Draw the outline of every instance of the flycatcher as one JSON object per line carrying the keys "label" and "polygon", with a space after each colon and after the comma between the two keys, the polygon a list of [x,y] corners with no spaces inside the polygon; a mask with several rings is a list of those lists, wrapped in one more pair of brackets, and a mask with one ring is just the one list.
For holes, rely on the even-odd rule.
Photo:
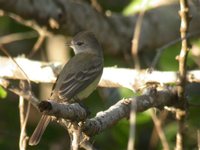
{"label": "flycatcher", "polygon": [[[74,37],[69,45],[69,46],[73,48],[75,55],[66,63],[58,77],[55,84],[54,83],[53,89],[51,95],[49,99],[54,100],[61,103],[63,102],[67,102],[71,103],[80,101],[88,97],[96,88],[98,84],[102,74],[103,70],[103,56],[102,49],[99,43],[92,32],[85,31],[81,32]],[[29,145],[37,145],[39,142],[48,124],[51,120],[51,117],[43,114],[36,128],[29,141]]]}

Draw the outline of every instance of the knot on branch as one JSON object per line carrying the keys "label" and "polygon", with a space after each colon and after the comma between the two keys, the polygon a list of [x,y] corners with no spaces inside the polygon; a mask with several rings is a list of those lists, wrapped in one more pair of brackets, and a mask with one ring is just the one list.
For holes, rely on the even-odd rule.
{"label": "knot on branch", "polygon": [[46,101],[43,101],[38,104],[38,109],[39,107],[40,112],[48,111],[52,110],[52,106],[50,102]]}
{"label": "knot on branch", "polygon": [[102,126],[101,119],[97,120],[93,119],[95,120],[90,119],[92,120],[86,120],[86,121],[82,127],[82,130],[86,135],[90,136],[94,136],[96,134],[100,133],[102,129]]}
{"label": "knot on branch", "polygon": [[89,115],[87,110],[78,103],[76,103],[70,104],[65,102],[61,103],[55,102],[57,101],[49,100],[48,101],[44,101],[40,102],[38,106],[41,112],[42,112],[47,115],[54,116],[58,118],[62,118],[67,119],[73,121],[81,121],[85,120],[88,116]]}

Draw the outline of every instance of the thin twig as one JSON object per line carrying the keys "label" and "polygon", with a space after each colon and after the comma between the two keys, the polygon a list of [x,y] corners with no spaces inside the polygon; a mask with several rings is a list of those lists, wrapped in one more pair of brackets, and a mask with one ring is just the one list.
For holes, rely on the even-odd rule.
{"label": "thin twig", "polygon": [[22,74],[22,76],[24,76],[28,83],[29,88],[31,91],[31,84],[29,79],[27,75],[17,62],[16,63],[15,58],[14,60],[11,56],[6,50],[3,46],[4,45],[0,45],[0,48],[5,55],[9,57],[9,59],[11,59],[20,71]]}
{"label": "thin twig", "polygon": [[186,77],[187,69],[186,67],[187,57],[189,50],[189,42],[187,38],[187,34],[189,27],[189,20],[190,22],[189,13],[189,9],[187,0],[180,0],[180,9],[179,13],[181,20],[180,30],[182,41],[182,45],[179,57],[178,56],[179,64],[179,84],[177,87],[177,92],[179,99],[180,103],[180,107],[177,109],[176,114],[176,118],[178,122],[178,130],[176,138],[176,150],[182,150],[184,146],[183,147],[185,139],[184,141],[185,118],[187,106],[187,102],[185,96]]}
{"label": "thin twig", "polygon": [[102,7],[101,6],[98,2],[97,0],[91,0],[91,4],[98,12],[102,13],[103,11]]}
{"label": "thin twig", "polygon": [[[156,124],[155,125],[151,135],[151,139],[149,143],[149,149],[155,149],[156,148],[158,144],[159,136],[157,133]],[[164,123],[165,125],[165,121],[167,117],[168,111],[161,111],[159,114],[158,118],[161,124],[160,123],[161,127]]]}
{"label": "thin twig", "polygon": [[200,130],[198,128],[197,133],[197,144],[198,150],[200,150]]}
{"label": "thin twig", "polygon": [[167,141],[166,137],[162,128],[162,124],[159,118],[158,118],[152,108],[151,111],[151,116],[153,121],[158,134],[162,144],[163,148],[163,150],[170,150],[169,145]]}
{"label": "thin twig", "polygon": [[23,90],[22,88],[14,86],[7,80],[2,78],[0,78],[0,85],[6,89],[7,89],[12,92],[16,94],[17,95],[21,96],[30,101],[32,105],[36,108],[38,108],[38,104],[40,103],[40,100],[36,98],[32,92],[33,91],[27,90]]}
{"label": "thin twig", "polygon": [[[24,102],[25,102],[23,97],[21,96],[20,95],[19,104],[20,124],[21,131],[20,134],[19,145],[19,149],[22,150],[26,150],[28,137],[27,136],[26,131],[26,127],[27,123],[30,110],[30,102],[28,102],[28,104],[26,112],[25,113],[25,109],[24,111],[25,107]],[[26,114],[26,116],[23,115]]]}
{"label": "thin twig", "polygon": [[136,129],[136,112],[137,108],[135,107],[137,107],[132,100],[131,104],[130,119],[129,137],[127,150],[134,150],[135,148],[135,137],[136,131],[135,133]]}
{"label": "thin twig", "polygon": [[79,144],[79,139],[78,141],[79,138],[77,133],[75,132],[73,132],[72,135],[72,139],[71,150],[78,150]]}
{"label": "thin twig", "polygon": [[[26,126],[30,110],[30,100],[28,103],[27,110],[25,114],[24,107],[25,107],[24,104],[24,98],[20,95],[19,107],[20,115],[20,122],[21,130],[19,142],[19,146],[20,150],[24,150],[26,149],[28,137],[26,135]],[[20,90],[28,91],[28,95],[30,94],[31,90],[31,83],[27,75],[16,61],[11,56],[6,50],[3,46],[4,45],[0,45],[0,48],[4,54],[6,54],[14,63],[20,71],[20,72],[25,78],[28,83],[28,86],[24,84],[21,83],[21,85],[23,85],[22,89]],[[23,115],[26,114],[26,116]]]}
{"label": "thin twig", "polygon": [[46,36],[44,34],[40,33],[40,35],[38,39],[34,45],[30,53],[29,54],[28,58],[29,56],[29,58],[33,56],[39,49],[43,43],[45,39]]}
{"label": "thin twig", "polygon": [[186,39],[197,36],[200,34],[200,31],[198,31],[194,33],[189,33],[185,36],[187,37],[182,38],[178,38],[161,47],[156,50],[156,54],[150,66],[150,68],[155,69],[156,66],[161,56],[165,49],[170,47],[171,46],[172,46],[185,39]]}
{"label": "thin twig", "polygon": [[132,46],[131,50],[135,66],[136,69],[140,69],[140,63],[138,54],[138,50],[139,44],[140,36],[142,25],[143,18],[146,10],[145,7],[146,9],[146,5],[148,1],[149,0],[145,0],[141,6],[141,10],[138,16],[135,27],[134,31],[134,35],[132,41]]}
{"label": "thin twig", "polygon": [[40,33],[44,34],[43,33],[47,36],[51,36],[52,35],[44,26],[43,28],[38,25],[35,21],[31,20],[26,20],[24,19],[20,16],[16,14],[9,12],[3,11],[5,10],[0,10],[1,11],[1,15],[3,16],[7,16],[13,19],[19,23],[26,26],[31,28],[35,30],[40,34]]}
{"label": "thin twig", "polygon": [[[134,35],[132,41],[132,46],[131,50],[134,62],[135,67],[138,71],[140,68],[140,63],[138,54],[138,50],[140,37],[142,25],[143,19],[146,9],[146,5],[148,1],[149,0],[145,0],[141,6],[141,11],[138,16],[135,27],[134,31]],[[136,117],[136,106],[132,103],[131,103],[130,120],[130,126],[129,137],[127,150],[134,150],[135,144],[135,133]]]}
{"label": "thin twig", "polygon": [[[44,42],[45,38],[45,37],[52,36],[52,34],[48,31],[46,27],[40,27],[36,22],[32,20],[28,20],[28,21],[22,18],[22,17],[12,13],[1,10],[1,15],[3,16],[7,16],[13,19],[21,24],[26,26],[29,27],[30,27],[38,32],[39,36],[39,37],[34,46],[32,50],[29,55],[29,57],[33,56],[42,44]],[[13,37],[15,38],[17,37]],[[17,38],[19,38],[18,36]],[[12,39],[14,40],[16,39]]]}
{"label": "thin twig", "polygon": [[0,38],[0,44],[6,44],[17,41],[27,39],[35,38],[39,35],[34,31],[27,31],[29,32],[17,33],[13,33],[8,35],[2,36]]}
{"label": "thin twig", "polygon": [[24,115],[24,99],[21,95],[19,98],[19,109],[20,123],[21,130],[20,134],[19,143],[19,149],[22,150],[26,150],[26,145],[27,147],[26,143],[26,139],[25,141],[26,137],[26,131],[21,129],[23,128],[22,127],[24,123],[25,118]]}

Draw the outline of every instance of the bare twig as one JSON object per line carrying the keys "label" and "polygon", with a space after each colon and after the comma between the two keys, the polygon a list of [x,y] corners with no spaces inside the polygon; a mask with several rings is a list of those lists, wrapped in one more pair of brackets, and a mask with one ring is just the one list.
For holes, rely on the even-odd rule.
{"label": "bare twig", "polygon": [[[28,102],[28,108],[27,106],[26,116],[23,115],[25,114],[24,107],[25,107],[24,104],[24,98],[20,95],[19,105],[20,117],[20,122],[21,130],[19,142],[19,146],[20,150],[24,150],[26,149],[28,137],[26,135],[26,126],[30,110],[30,102]],[[31,85],[30,81],[28,77],[21,67],[20,66],[11,56],[5,49],[1,44],[0,47],[0,48],[4,54],[6,54],[12,61],[15,64],[22,75],[23,76],[24,76],[27,82],[21,82],[21,87],[20,85],[21,91],[31,91]],[[28,84],[25,83],[29,82],[28,83]],[[19,91],[20,93],[20,90]]]}
{"label": "bare twig", "polygon": [[198,150],[200,150],[200,130],[198,128],[197,133],[197,144]]}
{"label": "bare twig", "polygon": [[[151,139],[149,145],[149,149],[155,149],[156,148],[158,144],[159,136],[157,132],[156,125],[155,123],[155,125],[151,135]],[[167,117],[168,111],[170,111],[170,110],[166,109],[170,107],[165,107],[166,111],[161,111],[159,114],[158,118],[161,124],[160,123],[161,127],[164,123],[165,125],[165,121]]]}
{"label": "bare twig", "polygon": [[30,53],[29,54],[29,58],[33,56],[41,46],[42,45],[44,41],[46,36],[43,30],[38,34],[40,35],[38,39],[34,45]]}
{"label": "bare twig", "polygon": [[97,0],[91,0],[91,4],[97,11],[102,13],[103,11],[102,7],[101,6],[98,2]]}
{"label": "bare twig", "polygon": [[[141,31],[143,18],[145,13],[146,7],[146,3],[147,5],[148,0],[147,0],[142,3],[144,4],[141,4],[141,10],[138,16],[134,31],[134,33],[132,41],[132,46],[131,50],[133,59],[134,61],[135,69],[139,70],[140,68],[140,63],[138,54],[138,50],[140,38]],[[136,106],[132,104],[131,106],[130,117],[130,125],[129,138],[127,150],[134,150],[135,144],[135,130],[136,120],[135,122],[136,116]]]}
{"label": "bare twig", "polygon": [[49,31],[48,32],[44,26],[43,28],[38,25],[35,21],[31,20],[26,20],[22,18],[22,17],[16,14],[9,12],[3,11],[5,10],[1,10],[0,9],[1,13],[0,15],[3,16],[7,16],[13,19],[19,23],[26,26],[31,28],[37,31],[40,35],[44,35],[44,33],[47,37],[48,36],[52,35]]}
{"label": "bare twig", "polygon": [[20,134],[19,143],[19,149],[22,150],[26,150],[26,131],[24,130],[25,128],[22,129],[22,125],[23,127],[25,117],[24,116],[24,98],[21,96],[19,96],[19,109],[20,123],[21,130]]}
{"label": "bare twig", "polygon": [[185,101],[184,94],[186,79],[186,75],[187,71],[186,66],[187,57],[189,50],[189,42],[187,38],[186,38],[189,26],[189,9],[188,5],[187,0],[180,0],[180,9],[179,13],[181,17],[181,23],[180,30],[182,41],[182,46],[179,57],[178,58],[179,62],[179,66],[180,86],[178,86],[178,94],[181,100],[184,101]]}
{"label": "bare twig", "polygon": [[140,63],[138,54],[138,50],[140,38],[141,31],[143,18],[146,10],[146,5],[148,1],[149,0],[147,0],[142,3],[144,4],[141,4],[141,10],[138,16],[135,27],[134,31],[134,35],[132,41],[132,46],[131,50],[134,62],[135,67],[136,69],[140,69]]}
{"label": "bare twig", "polygon": [[40,100],[37,99],[32,92],[33,91],[27,90],[23,90],[22,88],[13,86],[8,80],[1,78],[0,79],[0,85],[6,89],[7,89],[16,94],[23,97],[31,102],[33,106],[35,106],[37,108],[40,101]]}
{"label": "bare twig", "polygon": [[178,56],[179,64],[179,85],[177,86],[178,98],[179,96],[180,105],[176,112],[176,118],[178,122],[178,130],[176,138],[176,150],[181,150],[183,149],[184,141],[184,136],[185,122],[185,118],[187,106],[187,102],[184,94],[185,94],[186,79],[187,79],[186,75],[187,71],[186,65],[188,52],[189,52],[189,42],[187,38],[187,34],[189,27],[189,23],[190,19],[189,14],[189,9],[187,0],[180,0],[180,9],[179,13],[181,18],[181,23],[180,30],[182,41],[182,46],[179,57]]}
{"label": "bare twig", "polygon": [[26,112],[25,111],[24,99],[21,95],[20,97],[19,104],[20,120],[20,125],[21,129],[19,143],[19,149],[22,150],[26,150],[27,142],[28,138],[26,132],[26,126],[30,110],[30,102],[28,102],[28,104]]}
{"label": "bare twig", "polygon": [[156,66],[162,54],[166,48],[170,48],[169,47],[174,45],[183,40],[187,38],[187,39],[193,37],[198,36],[200,33],[200,31],[198,31],[193,33],[189,33],[185,36],[187,37],[181,38],[179,38],[172,41],[167,44],[165,44],[165,45],[161,47],[156,50],[156,54],[150,66],[150,68],[155,69]]}
{"label": "bare twig", "polygon": [[72,136],[71,149],[72,150],[78,150],[80,141],[81,136],[80,138],[80,136],[81,132],[79,127],[78,129],[78,125],[77,127],[74,123],[73,127],[74,125],[73,129],[74,128],[72,132],[71,131]]}
{"label": "bare twig", "polygon": [[166,137],[162,128],[162,124],[160,119],[158,118],[152,108],[151,111],[151,116],[153,120],[155,127],[160,138],[163,148],[163,150],[170,150],[169,145],[167,141]]}
{"label": "bare twig", "polygon": [[15,60],[15,58],[14,60],[11,56],[6,50],[3,46],[4,45],[0,45],[0,48],[2,52],[12,60],[12,62],[15,62],[13,63],[17,66],[16,67],[22,75],[22,77],[23,75],[26,80],[27,80],[28,84],[29,88],[28,86],[29,90],[31,90],[31,86],[30,81],[27,75],[20,66]]}
{"label": "bare twig", "polygon": [[127,150],[134,150],[135,148],[135,137],[136,131],[135,133],[136,128],[135,130],[136,126],[136,110],[137,110],[136,106],[133,102],[132,100],[131,104],[130,119],[130,127],[129,131],[130,129],[129,134],[129,138]]}
{"label": "bare twig", "polygon": [[34,38],[38,36],[38,34],[34,31],[27,31],[29,32],[19,33],[14,33],[0,37],[0,45],[2,44],[6,44],[17,41],[21,40]]}
{"label": "bare twig", "polygon": [[[23,18],[15,14],[1,10],[1,15],[3,16],[7,16],[13,19],[23,25],[30,27],[38,32],[39,36],[39,37],[34,46],[31,52],[30,51],[29,57],[33,56],[40,47],[44,41],[45,39],[45,37],[53,35],[46,29],[48,28],[44,27],[40,27],[35,21],[31,20],[28,21],[23,19]],[[4,37],[3,38],[2,44],[8,43],[13,41],[20,40],[24,38],[30,38],[36,35],[30,32],[34,32],[32,31],[27,33],[26,34],[28,35],[24,35],[22,38],[22,35],[16,34]],[[1,38],[0,40],[0,45],[1,43]]]}

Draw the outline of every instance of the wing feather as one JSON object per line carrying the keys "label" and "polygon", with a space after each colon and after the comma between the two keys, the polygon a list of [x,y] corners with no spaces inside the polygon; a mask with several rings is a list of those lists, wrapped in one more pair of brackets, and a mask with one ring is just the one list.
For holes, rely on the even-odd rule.
{"label": "wing feather", "polygon": [[[53,89],[52,93],[51,98],[61,100],[69,100],[75,97],[94,81],[98,77],[102,74],[103,68],[103,62],[102,58],[93,55],[85,54],[78,54],[74,57],[66,64],[58,77]],[[76,60],[78,56],[79,61],[77,62]],[[78,67],[75,70],[74,67]]]}
{"label": "wing feather", "polygon": [[64,82],[63,83],[60,88],[59,93],[60,98],[66,98],[70,99],[72,98],[80,92],[94,81],[102,72],[102,65],[100,64],[93,64],[92,66],[84,68],[84,69],[76,73],[68,75],[71,76],[73,76],[73,78],[69,78],[72,80],[67,80]]}

